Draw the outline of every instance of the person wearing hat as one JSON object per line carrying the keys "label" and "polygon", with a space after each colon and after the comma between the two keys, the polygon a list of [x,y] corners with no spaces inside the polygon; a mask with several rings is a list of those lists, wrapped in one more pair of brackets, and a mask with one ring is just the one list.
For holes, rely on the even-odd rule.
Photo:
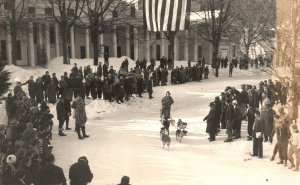
{"label": "person wearing hat", "polygon": [[33,76],[30,76],[30,79],[25,82],[26,83],[21,84],[22,86],[28,84],[28,89],[29,95],[31,99],[35,100],[35,90],[36,92],[35,87],[35,83],[33,79]]}
{"label": "person wearing hat", "polygon": [[245,115],[244,113],[243,117],[247,116],[248,124],[247,131],[248,133],[247,140],[250,141],[252,140],[252,136],[253,126],[255,119],[255,111],[256,111],[254,106],[253,105],[251,106],[247,109]]}
{"label": "person wearing hat", "polygon": [[[292,134],[289,140],[290,146],[288,153],[288,158],[291,164],[291,167],[290,165],[289,169],[293,169],[293,171],[299,171],[300,161],[300,136],[298,128],[296,124],[292,124],[291,126]],[[293,156],[295,153],[296,163],[295,165],[294,161]]]}
{"label": "person wearing hat", "polygon": [[92,173],[88,164],[88,160],[87,157],[83,156],[81,157],[80,157],[76,163],[72,164],[69,170],[70,185],[86,185],[90,182],[92,181],[93,177],[93,173]]}
{"label": "person wearing hat", "polygon": [[121,179],[121,180],[120,184],[117,185],[131,185],[129,184],[130,182],[130,178],[127,176],[123,176]]}
{"label": "person wearing hat", "polygon": [[210,110],[208,115],[202,120],[205,121],[207,120],[206,134],[207,132],[209,135],[209,141],[215,141],[215,137],[217,133],[217,131],[219,120],[217,114],[217,112],[216,107],[214,102],[212,102],[208,105],[210,106]]}
{"label": "person wearing hat", "polygon": [[237,100],[233,100],[234,114],[234,121],[233,126],[234,134],[234,138],[232,139],[237,139],[241,138],[241,128],[243,112],[242,113],[241,109],[240,105],[239,105]]}
{"label": "person wearing hat", "polygon": [[54,164],[55,158],[53,154],[49,154],[46,158],[47,165],[42,168],[39,172],[37,177],[37,181],[36,185],[53,185],[55,184],[66,185],[66,179],[62,168],[59,167]]}
{"label": "person wearing hat", "polygon": [[153,90],[153,86],[152,81],[153,83],[153,78],[151,75],[149,80],[148,78],[147,86],[147,90],[149,95],[149,99],[152,99],[154,97],[152,96]]}
{"label": "person wearing hat", "polygon": [[15,87],[14,88],[14,95],[22,94],[24,91],[23,91],[21,82],[18,81]]}
{"label": "person wearing hat", "polygon": [[162,101],[162,111],[161,109],[162,115],[165,115],[165,118],[168,119],[170,118],[170,114],[171,106],[174,102],[173,97],[172,99],[171,94],[168,90],[166,93],[166,96],[162,98],[161,103]]}
{"label": "person wearing hat", "polygon": [[264,157],[263,156],[263,142],[264,126],[261,119],[259,111],[255,111],[255,121],[254,123],[252,136],[253,138],[253,152],[252,156],[258,156],[260,158]]}
{"label": "person wearing hat", "polygon": [[77,63],[74,63],[74,65],[72,69],[71,70],[72,73],[78,73],[78,70]]}
{"label": "person wearing hat", "polygon": [[51,76],[49,75],[49,71],[46,71],[44,75],[42,76],[41,80],[43,85],[43,89],[45,100],[46,101],[48,100],[48,96],[47,92],[48,86],[51,82]]}
{"label": "person wearing hat", "polygon": [[59,100],[56,106],[57,118],[57,119],[59,122],[59,134],[57,135],[62,136],[66,136],[65,132],[64,134],[63,131],[63,127],[64,123],[67,119],[69,113],[70,112],[66,110],[65,100],[63,98],[59,98]]}
{"label": "person wearing hat", "polygon": [[223,142],[232,142],[232,137],[234,118],[234,108],[232,104],[231,99],[228,97],[226,100],[226,114],[225,118],[227,133],[227,137],[225,141]]}
{"label": "person wearing hat", "polygon": [[[90,135],[86,135],[86,128],[85,126],[87,119],[85,107],[85,102],[80,98],[82,97],[78,97],[73,103],[72,106],[75,110],[75,131],[76,131],[78,135],[78,139],[82,139],[90,137],[88,136]],[[81,132],[82,130],[82,134],[81,136]]]}
{"label": "person wearing hat", "polygon": [[15,180],[14,176],[15,176],[16,169],[16,165],[17,157],[14,155],[8,155],[6,159],[6,163],[3,167],[2,172],[3,180],[3,184],[13,184],[14,180]]}

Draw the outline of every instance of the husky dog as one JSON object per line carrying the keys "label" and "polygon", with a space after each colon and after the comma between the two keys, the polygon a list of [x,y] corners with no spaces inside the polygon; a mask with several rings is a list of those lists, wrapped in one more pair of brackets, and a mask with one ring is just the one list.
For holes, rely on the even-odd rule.
{"label": "husky dog", "polygon": [[163,127],[162,126],[160,133],[162,144],[163,142],[163,148],[162,146],[163,150],[166,144],[168,147],[168,151],[169,149],[169,145],[170,147],[171,140],[166,129]]}

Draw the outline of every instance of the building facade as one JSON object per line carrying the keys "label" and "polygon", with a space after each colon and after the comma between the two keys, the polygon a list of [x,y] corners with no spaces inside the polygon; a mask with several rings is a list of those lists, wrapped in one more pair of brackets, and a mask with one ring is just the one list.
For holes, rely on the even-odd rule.
{"label": "building facade", "polygon": [[[24,29],[18,30],[18,37],[15,51],[15,55],[17,59],[17,65],[24,66],[31,66],[40,65],[44,62],[41,58],[46,58],[47,62],[54,58],[62,56],[62,44],[59,27],[52,17],[52,9],[38,1],[38,3],[29,5],[26,16]],[[113,32],[105,33],[100,35],[100,58],[106,52],[111,57],[116,57],[127,56],[135,60],[146,58],[149,61],[151,57],[157,60],[164,56],[169,57],[170,45],[164,34],[144,31],[143,23],[131,25],[127,22],[113,27]],[[175,43],[175,60],[187,60],[196,61],[203,56],[209,65],[211,63],[212,55],[212,48],[211,44],[203,40],[191,30],[177,32]],[[86,25],[83,20],[77,22],[71,29],[69,39],[69,57],[78,59],[93,58],[93,39],[91,31]],[[11,57],[11,52],[12,46],[11,41],[11,37],[8,30],[0,31],[1,63],[12,64]],[[232,43],[228,40],[222,40],[219,53],[220,57],[228,57],[229,61],[233,57],[239,57],[240,53],[238,44]],[[134,16],[141,18],[143,14],[142,9],[134,10]],[[5,15],[0,17],[1,22],[5,22]]]}

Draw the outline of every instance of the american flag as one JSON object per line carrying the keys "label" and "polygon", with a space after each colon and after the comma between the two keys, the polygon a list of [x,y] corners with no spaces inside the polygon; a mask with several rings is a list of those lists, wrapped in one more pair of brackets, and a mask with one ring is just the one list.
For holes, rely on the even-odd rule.
{"label": "american flag", "polygon": [[144,24],[147,30],[150,31],[156,32],[165,31],[172,31],[185,30],[189,28],[189,18],[191,6],[191,0],[144,0]]}

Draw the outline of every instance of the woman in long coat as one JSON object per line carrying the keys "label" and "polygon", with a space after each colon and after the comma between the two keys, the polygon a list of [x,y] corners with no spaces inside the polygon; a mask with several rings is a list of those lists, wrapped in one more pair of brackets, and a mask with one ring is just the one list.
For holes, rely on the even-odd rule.
{"label": "woman in long coat", "polygon": [[57,85],[56,85],[54,80],[51,80],[51,83],[48,85],[47,90],[48,98],[48,102],[54,104],[56,103],[56,97],[57,89]]}
{"label": "woman in long coat", "polygon": [[36,95],[35,93],[36,97],[36,101],[37,103],[41,103],[43,100],[44,99],[43,94],[43,88],[41,80],[41,78],[38,78],[35,83]]}
{"label": "woman in long coat", "polygon": [[209,141],[215,141],[215,136],[217,132],[218,122],[219,120],[217,118],[217,113],[215,105],[212,101],[209,105],[210,106],[210,110],[208,115],[202,120],[204,121],[208,120],[207,121],[206,133],[209,133]]}

